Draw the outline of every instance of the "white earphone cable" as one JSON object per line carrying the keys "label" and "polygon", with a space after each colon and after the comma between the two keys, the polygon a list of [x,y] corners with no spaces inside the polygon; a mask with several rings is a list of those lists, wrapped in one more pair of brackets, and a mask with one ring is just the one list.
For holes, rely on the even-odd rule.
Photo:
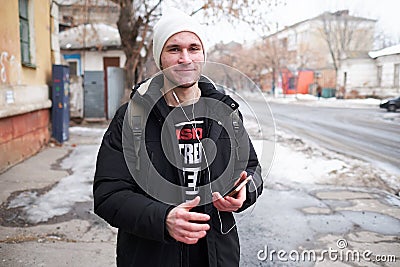
{"label": "white earphone cable", "polygon": [[[191,121],[184,110],[179,99],[175,93],[172,89],[172,93],[179,106],[182,111],[188,122],[192,124],[192,129],[193,129],[196,136],[196,138],[199,143],[203,153],[206,162],[208,178],[208,181],[211,194],[213,193],[212,187],[211,184],[211,179],[209,165],[206,153],[196,130],[195,117],[194,110],[195,98],[195,94],[193,89],[192,112],[193,116],[193,120]],[[220,223],[220,233],[224,235],[228,234],[232,229],[236,227],[237,223],[238,223],[242,221],[246,216],[244,216],[237,221],[237,222],[235,220],[235,222],[231,228],[225,232],[223,230],[223,223],[220,214],[219,210],[217,209],[218,218]],[[255,189],[256,197],[257,199],[258,194],[257,187],[253,179],[250,179],[253,184]],[[255,203],[250,212],[251,215],[256,205],[256,203]]]}

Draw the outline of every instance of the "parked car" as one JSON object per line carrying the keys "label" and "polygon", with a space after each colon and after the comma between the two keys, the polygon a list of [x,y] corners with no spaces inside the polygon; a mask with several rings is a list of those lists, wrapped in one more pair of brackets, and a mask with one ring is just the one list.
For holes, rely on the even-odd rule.
{"label": "parked car", "polygon": [[380,103],[380,108],[384,108],[387,109],[388,112],[393,112],[397,111],[395,110],[400,108],[400,95],[399,97],[385,100]]}

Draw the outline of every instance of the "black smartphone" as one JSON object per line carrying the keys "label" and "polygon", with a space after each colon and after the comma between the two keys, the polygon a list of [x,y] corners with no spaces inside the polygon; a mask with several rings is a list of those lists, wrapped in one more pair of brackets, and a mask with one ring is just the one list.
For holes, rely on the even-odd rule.
{"label": "black smartphone", "polygon": [[251,177],[247,177],[247,178],[233,187],[230,191],[223,195],[225,196],[223,197],[228,196],[233,197],[237,195],[240,190],[251,180]]}

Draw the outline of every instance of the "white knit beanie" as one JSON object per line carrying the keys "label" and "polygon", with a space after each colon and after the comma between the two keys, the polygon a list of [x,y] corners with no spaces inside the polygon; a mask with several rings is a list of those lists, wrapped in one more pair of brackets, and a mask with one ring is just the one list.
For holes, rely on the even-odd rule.
{"label": "white knit beanie", "polygon": [[206,50],[204,32],[201,25],[192,17],[186,14],[180,10],[175,8],[168,8],[154,27],[153,46],[153,56],[156,64],[159,69],[161,69],[160,64],[160,58],[162,50],[165,44],[169,38],[173,35],[177,33],[186,31],[191,32],[197,35],[201,42],[203,47],[204,61],[206,61]]}

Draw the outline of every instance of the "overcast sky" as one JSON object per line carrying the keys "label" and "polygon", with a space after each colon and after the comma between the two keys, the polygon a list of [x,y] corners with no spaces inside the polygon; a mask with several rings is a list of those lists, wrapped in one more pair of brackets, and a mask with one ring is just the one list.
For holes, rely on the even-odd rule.
{"label": "overcast sky", "polygon": [[[269,21],[278,23],[278,27],[289,26],[296,23],[316,16],[326,11],[333,11],[345,9],[349,10],[351,15],[359,16],[378,20],[377,25],[377,30],[384,31],[388,34],[392,35],[396,40],[400,40],[400,14],[399,10],[400,0],[286,0],[286,5],[277,7],[273,13],[266,13],[266,17]],[[257,35],[251,32],[248,26],[243,26],[242,29],[234,28],[227,23],[220,22],[215,26],[210,28],[211,32],[208,33],[213,42],[223,41],[225,43],[233,40],[240,42],[244,40],[254,39]]]}

